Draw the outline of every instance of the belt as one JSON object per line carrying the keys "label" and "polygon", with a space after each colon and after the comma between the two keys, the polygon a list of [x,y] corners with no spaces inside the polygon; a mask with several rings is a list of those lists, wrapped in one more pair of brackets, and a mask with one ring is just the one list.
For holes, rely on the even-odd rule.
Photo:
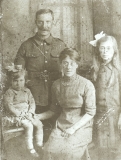
{"label": "belt", "polygon": [[45,79],[43,80],[48,79],[49,79],[53,80],[59,78],[59,72],[58,71],[56,72],[57,71],[53,72],[46,72],[48,71],[44,72],[46,71],[42,72],[29,72],[28,70],[28,75],[30,79],[33,78]]}

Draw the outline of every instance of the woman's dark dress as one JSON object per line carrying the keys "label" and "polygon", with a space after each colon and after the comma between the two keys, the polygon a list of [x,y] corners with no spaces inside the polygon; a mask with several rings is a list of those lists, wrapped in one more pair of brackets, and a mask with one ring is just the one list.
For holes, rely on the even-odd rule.
{"label": "woman's dark dress", "polygon": [[[54,82],[53,86],[52,87],[52,103],[50,109],[51,111],[56,112],[56,113],[60,111],[61,114],[57,120],[56,125],[51,134],[47,143],[45,144],[44,149],[44,153],[43,160],[80,160],[89,142],[90,143],[92,139],[92,131],[93,119],[84,126],[76,131],[73,135],[71,135],[67,138],[61,136],[62,131],[60,130],[64,129],[69,128],[72,126],[81,119],[84,114],[81,109],[84,108],[84,112],[90,115],[94,116],[96,111],[95,98],[95,90],[93,84],[88,80],[78,75],[76,75],[70,78],[64,77]],[[57,126],[58,123],[59,129]]]}

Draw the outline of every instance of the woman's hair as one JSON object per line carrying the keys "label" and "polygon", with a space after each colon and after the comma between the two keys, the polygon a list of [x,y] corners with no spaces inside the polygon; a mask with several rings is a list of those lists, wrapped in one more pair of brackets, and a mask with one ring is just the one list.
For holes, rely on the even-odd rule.
{"label": "woman's hair", "polygon": [[26,76],[25,70],[21,69],[23,70],[19,70],[16,72],[11,72],[11,80],[15,80],[21,77],[22,76],[26,77],[24,76]]}
{"label": "woman's hair", "polygon": [[102,42],[110,41],[113,45],[114,53],[112,60],[112,64],[115,68],[119,70],[120,69],[119,64],[119,53],[117,44],[116,40],[113,36],[109,36],[107,35],[98,40],[97,45],[95,52],[93,56],[93,67],[94,71],[93,76],[93,80],[96,81],[98,73],[100,66],[100,65],[102,62],[102,58],[100,56],[99,51],[99,47]]}
{"label": "woman's hair", "polygon": [[69,48],[65,48],[60,54],[59,58],[59,62],[62,63],[62,62],[65,58],[69,56],[70,58],[70,59],[74,60],[78,65],[80,63],[80,59],[81,59],[79,54],[75,49]]}

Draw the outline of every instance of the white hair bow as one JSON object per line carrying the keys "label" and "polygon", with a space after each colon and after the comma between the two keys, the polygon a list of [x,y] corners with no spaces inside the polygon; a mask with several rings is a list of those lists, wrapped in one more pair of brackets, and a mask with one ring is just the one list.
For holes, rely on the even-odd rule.
{"label": "white hair bow", "polygon": [[14,65],[14,64],[13,62],[11,66],[8,66],[4,69],[7,69],[9,71],[16,72],[22,70],[22,65]]}
{"label": "white hair bow", "polygon": [[102,33],[104,32],[103,31],[101,32],[100,33],[95,35],[95,40],[88,42],[95,47],[97,46],[97,41],[106,35]]}

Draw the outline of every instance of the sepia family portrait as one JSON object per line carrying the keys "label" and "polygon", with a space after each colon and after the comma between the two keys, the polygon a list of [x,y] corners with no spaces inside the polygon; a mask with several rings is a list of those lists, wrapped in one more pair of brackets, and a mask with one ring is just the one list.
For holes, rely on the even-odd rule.
{"label": "sepia family portrait", "polygon": [[121,160],[121,1],[119,0],[28,0],[1,0],[0,3],[0,124],[0,159],[3,160]]}

